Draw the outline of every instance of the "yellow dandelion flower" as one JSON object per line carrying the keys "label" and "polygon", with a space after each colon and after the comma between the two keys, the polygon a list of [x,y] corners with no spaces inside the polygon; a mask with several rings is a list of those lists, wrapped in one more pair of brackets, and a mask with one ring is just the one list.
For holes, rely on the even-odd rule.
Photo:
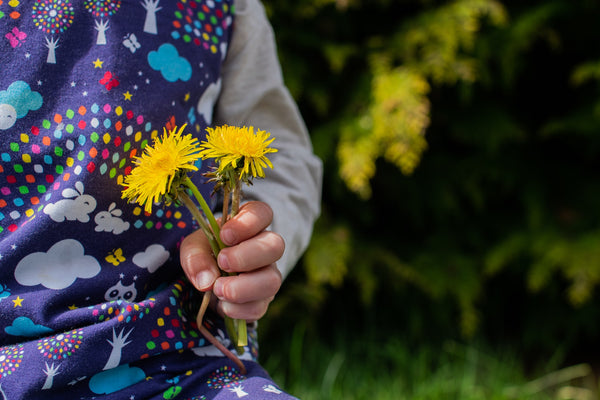
{"label": "yellow dandelion flower", "polygon": [[202,149],[201,154],[202,159],[213,158],[218,162],[218,171],[221,172],[229,168],[238,169],[243,180],[249,176],[262,178],[265,176],[264,168],[268,167],[273,168],[271,161],[267,158],[266,154],[277,152],[277,149],[268,147],[275,138],[269,139],[270,133],[259,129],[255,134],[253,127],[236,127],[224,125],[220,127],[206,129],[208,133],[205,140],[199,145]]}
{"label": "yellow dandelion flower", "polygon": [[146,146],[142,155],[134,160],[136,167],[126,176],[123,184],[126,188],[122,192],[122,197],[135,202],[143,206],[146,212],[151,212],[152,204],[160,201],[171,192],[171,187],[175,178],[184,178],[187,171],[199,169],[193,164],[200,159],[198,140],[189,134],[183,136],[182,132],[187,125],[183,125],[177,132],[177,127],[170,131],[164,130],[162,137],[155,138],[153,146]]}

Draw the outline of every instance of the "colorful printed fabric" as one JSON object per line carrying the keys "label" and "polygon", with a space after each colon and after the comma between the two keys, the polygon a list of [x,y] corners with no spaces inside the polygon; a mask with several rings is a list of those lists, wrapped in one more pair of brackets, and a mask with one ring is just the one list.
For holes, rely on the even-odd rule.
{"label": "colorful printed fabric", "polygon": [[[205,127],[211,124],[214,105],[221,87],[220,73],[232,32],[234,7],[231,0],[40,0],[34,1],[0,0],[0,395],[2,399],[163,399],[288,398],[256,363],[255,339],[243,355],[249,372],[244,376],[196,331],[194,306],[199,300],[178,264],[177,244],[196,227],[185,207],[157,205],[151,214],[121,200],[121,184],[133,165],[132,161],[163,129],[188,124],[187,131],[202,139]],[[208,317],[206,325],[224,344],[229,344],[219,317]],[[194,179],[208,197],[210,189],[196,173]]]}

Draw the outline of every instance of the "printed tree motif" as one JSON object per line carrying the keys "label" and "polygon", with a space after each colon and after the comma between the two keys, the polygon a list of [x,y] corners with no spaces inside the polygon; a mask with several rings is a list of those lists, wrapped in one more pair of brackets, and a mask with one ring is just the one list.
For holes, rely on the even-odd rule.
{"label": "printed tree motif", "polygon": [[146,15],[144,25],[144,32],[152,34],[158,34],[157,28],[156,13],[163,7],[158,7],[159,0],[143,0],[142,6],[146,11]]}
{"label": "printed tree motif", "polygon": [[106,43],[106,37],[105,33],[108,28],[108,21],[104,22],[106,21],[100,20],[101,21],[95,20],[95,28],[98,32],[96,44],[99,45],[105,45]]}
{"label": "printed tree motif", "polygon": [[230,392],[234,393],[240,398],[248,395],[248,393],[243,390],[243,386],[242,385],[238,385],[229,389]]}
{"label": "printed tree motif", "polygon": [[53,362],[50,367],[47,362],[46,364],[45,362],[46,369],[42,371],[47,376],[43,386],[42,389],[43,390],[51,389],[53,385],[53,377],[59,374],[58,370],[60,367],[60,363],[59,365],[55,367]]}
{"label": "printed tree motif", "polygon": [[58,46],[58,38],[55,39],[53,36],[63,32],[70,27],[74,19],[74,10],[70,0],[36,0],[32,8],[32,16],[35,26],[45,33],[51,35],[50,39],[46,36],[46,46],[48,49],[47,63],[54,64],[56,63],[55,51]]}
{"label": "printed tree motif", "polygon": [[111,353],[107,362],[103,369],[104,370],[108,370],[119,366],[121,358],[122,353],[122,349],[131,342],[126,340],[128,337],[133,330],[133,329],[123,336],[124,329],[117,335],[113,327],[113,341],[106,339],[111,345],[113,347]]}
{"label": "printed tree motif", "polygon": [[46,42],[45,46],[49,49],[47,57],[47,63],[53,64],[57,64],[56,63],[55,51],[58,46],[58,39],[55,40],[54,38],[48,39],[47,37],[45,38]]}
{"label": "printed tree motif", "polygon": [[100,18],[100,20],[95,20],[95,28],[98,32],[96,44],[99,45],[106,45],[106,37],[105,33],[108,28],[108,22],[103,20],[116,13],[120,7],[121,3],[121,0],[85,0],[85,7],[96,18]]}

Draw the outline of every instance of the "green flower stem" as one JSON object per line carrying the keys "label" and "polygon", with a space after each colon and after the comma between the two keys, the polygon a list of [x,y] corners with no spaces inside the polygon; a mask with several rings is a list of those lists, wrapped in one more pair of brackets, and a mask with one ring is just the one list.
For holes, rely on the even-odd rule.
{"label": "green flower stem", "polygon": [[242,355],[244,352],[243,347],[240,347],[238,341],[236,325],[237,326],[236,320],[229,318],[226,317],[224,323],[225,321],[225,326],[228,333],[230,337],[232,343],[237,343],[236,350],[239,355]]}
{"label": "green flower stem", "polygon": [[[235,184],[232,191],[231,208],[231,216],[233,217],[238,214],[240,206],[241,194],[241,189],[242,183],[239,174],[235,170]],[[238,342],[238,346],[242,347],[248,345],[247,328],[246,321],[242,320],[235,320],[235,326],[237,333]]]}
{"label": "green flower stem", "polygon": [[192,215],[197,221],[201,227],[208,239],[212,250],[216,258],[221,248],[218,242],[216,239],[214,234],[210,227],[200,212],[195,204],[187,194],[183,191],[181,191],[178,196],[184,204],[188,209]]}
{"label": "green flower stem", "polygon": [[[234,325],[238,326],[237,327],[237,341],[238,353],[243,354],[243,347],[248,345],[247,327],[246,322],[245,320],[241,320],[237,319],[239,320],[234,320]],[[241,353],[239,349],[239,348],[241,348]]]}
{"label": "green flower stem", "polygon": [[[197,220],[207,236],[216,259],[221,249],[226,247],[219,237],[220,228],[214,216],[203,197],[194,183],[187,176],[183,182],[191,191],[210,223],[209,227],[196,206],[185,192],[180,193],[180,197],[183,202]],[[237,343],[238,353],[243,354],[243,347],[248,345],[246,320],[233,320],[229,317],[225,317],[225,321],[230,335],[233,342]],[[239,207],[239,190],[237,190],[237,202]]]}
{"label": "green flower stem", "polygon": [[[189,177],[186,177],[183,182],[189,188],[202,209],[208,220],[220,249],[224,248],[225,246],[220,238],[220,228],[213,214],[208,205],[196,186]],[[215,256],[219,253],[217,252]]]}
{"label": "green flower stem", "polygon": [[222,213],[223,217],[222,218],[221,225],[222,227],[225,222],[227,222],[229,215],[229,200],[231,191],[228,184],[227,184],[223,186],[223,204]]}
{"label": "green flower stem", "polygon": [[241,198],[241,181],[238,173],[236,172],[235,176],[236,176],[235,184],[232,191],[232,199],[231,212],[232,216],[236,216],[239,211]]}

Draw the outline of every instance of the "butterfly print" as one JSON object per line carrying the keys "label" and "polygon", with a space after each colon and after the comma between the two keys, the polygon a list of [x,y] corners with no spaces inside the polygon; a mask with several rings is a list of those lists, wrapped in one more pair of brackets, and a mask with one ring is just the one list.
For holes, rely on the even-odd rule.
{"label": "butterfly print", "polygon": [[107,71],[99,82],[101,84],[105,86],[108,91],[118,86],[119,82],[116,76],[115,76],[109,71]]}
{"label": "butterfly print", "polygon": [[7,33],[5,36],[9,41],[12,47],[15,48],[21,46],[24,41],[27,37],[26,33],[21,31],[16,27],[14,27],[11,32]]}
{"label": "butterfly print", "polygon": [[139,49],[141,46],[137,40],[136,34],[132,33],[126,36],[122,42],[124,46],[128,48],[131,52],[131,53],[135,53],[137,49]]}
{"label": "butterfly print", "polygon": [[114,249],[111,251],[109,253],[105,258],[106,261],[114,265],[114,266],[118,266],[121,262],[125,261],[126,259],[123,255],[123,250],[120,248],[116,248],[118,249]]}

